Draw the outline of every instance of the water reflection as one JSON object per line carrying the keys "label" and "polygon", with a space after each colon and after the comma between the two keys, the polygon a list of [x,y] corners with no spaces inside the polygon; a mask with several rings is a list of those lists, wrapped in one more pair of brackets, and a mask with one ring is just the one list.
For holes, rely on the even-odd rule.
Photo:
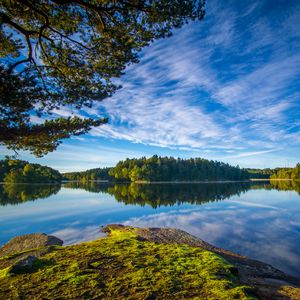
{"label": "water reflection", "polygon": [[97,193],[103,192],[114,196],[117,201],[127,204],[139,205],[141,206],[150,205],[153,209],[162,206],[172,206],[176,204],[188,203],[191,204],[201,204],[209,202],[223,200],[233,195],[239,195],[245,192],[251,188],[251,183],[247,182],[243,182],[228,184],[204,183],[206,184],[139,184],[135,183],[127,184],[99,184],[91,182],[87,183],[72,182],[64,185],[64,187],[84,189],[84,190]]}
{"label": "water reflection", "polygon": [[33,201],[39,199],[44,199],[50,197],[50,196],[58,193],[61,187],[60,185],[45,185],[35,184],[37,185],[31,184],[4,184],[0,186],[0,205],[4,206],[5,205],[11,204],[15,205],[29,201]]}
{"label": "water reflection", "polygon": [[64,185],[64,187],[75,189],[83,189],[89,192],[98,193],[107,193],[115,197],[117,201],[127,204],[144,206],[149,205],[153,208],[157,208],[161,206],[172,206],[176,204],[188,203],[191,204],[204,204],[204,203],[224,200],[235,195],[239,196],[243,193],[245,193],[250,190],[262,189],[269,190],[275,189],[279,191],[296,191],[300,196],[300,182],[292,181],[276,181],[264,182],[237,182],[231,183],[227,182],[221,183],[185,183],[143,184],[134,183],[128,184],[120,184],[89,182],[70,182]]}
{"label": "water reflection", "polygon": [[72,244],[101,237],[99,226],[111,223],[121,223],[135,226],[172,227],[184,230],[217,246],[270,263],[279,268],[289,273],[300,276],[300,228],[299,183],[288,181],[274,181],[270,182],[257,182],[185,184],[135,184],[85,183],[71,182],[61,185],[0,185],[0,242],[0,246],[15,236],[35,232],[43,232],[55,235],[64,240],[66,244]]}
{"label": "water reflection", "polygon": [[[182,184],[178,183],[160,184],[139,184],[135,183],[127,184],[120,184],[93,182],[69,182],[62,185],[66,188],[83,190],[94,193],[106,193],[115,197],[118,202],[143,206],[149,205],[153,208],[164,206],[172,206],[176,204],[188,203],[193,204],[201,204],[209,202],[220,201],[229,198],[234,195],[238,196],[250,190],[263,189],[270,190],[275,189],[279,191],[296,191],[300,196],[300,182],[292,181],[271,181],[269,182],[257,182],[213,183],[186,183]],[[61,185],[19,184],[4,184],[0,186],[0,205],[14,204],[18,204],[39,199],[44,199],[59,192]]]}
{"label": "water reflection", "polygon": [[280,191],[284,190],[285,191],[296,191],[300,196],[300,182],[298,181],[280,180],[271,180],[270,183],[271,188],[274,188]]}
{"label": "water reflection", "polygon": [[[300,276],[300,252],[299,248],[300,236],[300,224],[299,220],[300,212],[294,201],[284,197],[285,205],[276,203],[279,199],[280,195],[275,195],[276,191],[265,191],[265,196],[264,203],[252,199],[258,198],[262,190],[258,191],[251,190],[247,195],[242,195],[242,199],[227,200],[221,203],[216,203],[184,209],[170,210],[166,212],[155,213],[132,218],[124,222],[124,225],[143,227],[160,227],[179,228],[212,244],[271,264],[278,268],[296,276]],[[272,199],[267,202],[267,198]]]}
{"label": "water reflection", "polygon": [[115,197],[117,201],[127,204],[137,204],[141,206],[150,205],[153,209],[162,206],[173,206],[177,204],[187,203],[192,204],[203,204],[208,202],[221,201],[233,195],[239,195],[250,189],[250,183],[220,184],[141,184],[135,184],[133,183],[129,185],[115,185],[107,189],[107,192]]}
{"label": "water reflection", "polygon": [[212,183],[192,184],[182,183],[146,184],[139,184],[135,183],[127,184],[116,184],[88,182],[84,183],[76,182],[71,182],[64,185],[64,187],[75,189],[83,189],[90,192],[99,193],[106,193],[112,195],[119,202],[125,203],[127,205],[138,205],[144,207],[145,205],[149,205],[153,208],[157,208],[163,206],[172,206],[176,204],[181,204],[185,203],[194,204],[203,204],[209,202],[220,201],[235,195],[239,195],[251,189],[251,182],[221,183]]}

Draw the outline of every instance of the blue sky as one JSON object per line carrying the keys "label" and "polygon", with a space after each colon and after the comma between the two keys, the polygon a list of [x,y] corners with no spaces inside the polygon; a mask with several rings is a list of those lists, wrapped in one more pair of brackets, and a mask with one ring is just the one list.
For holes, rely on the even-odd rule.
{"label": "blue sky", "polygon": [[[69,107],[54,112],[59,116],[66,116],[71,114],[97,116],[109,115],[110,120],[109,124],[93,129],[89,134],[64,141],[57,151],[39,159],[25,152],[20,152],[20,158],[54,167],[62,171],[83,170],[94,167],[111,166],[118,161],[127,157],[150,156],[154,154],[181,157],[200,157],[219,160],[244,167],[261,167],[294,166],[300,159],[300,0],[252,1],[227,1],[209,0],[206,7],[206,18],[201,22],[191,23],[176,31],[171,38],[157,41],[141,53],[141,59],[139,64],[129,66],[125,76],[119,80],[123,87],[112,97],[84,111],[79,112]],[[1,156],[14,153],[1,147]]]}

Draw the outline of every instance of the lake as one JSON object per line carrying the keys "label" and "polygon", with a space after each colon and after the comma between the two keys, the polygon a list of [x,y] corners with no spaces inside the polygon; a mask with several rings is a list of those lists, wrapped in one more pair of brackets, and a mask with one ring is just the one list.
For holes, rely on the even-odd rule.
{"label": "lake", "polygon": [[300,276],[300,184],[288,181],[270,182],[207,183],[141,184],[114,184],[97,183],[81,184],[74,182],[61,185],[0,185],[0,245],[5,243],[14,236],[28,233],[41,232],[54,235],[62,239],[66,245],[94,239],[104,235],[99,230],[99,226],[114,223],[144,227],[172,227],[184,230],[212,244],[270,264],[292,275]]}

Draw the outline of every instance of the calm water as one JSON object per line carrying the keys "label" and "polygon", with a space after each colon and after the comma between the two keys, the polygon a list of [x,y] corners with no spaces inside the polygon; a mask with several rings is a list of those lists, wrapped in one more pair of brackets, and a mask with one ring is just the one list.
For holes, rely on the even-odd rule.
{"label": "calm water", "polygon": [[120,185],[98,184],[81,185],[76,183],[70,183],[63,185],[0,185],[0,246],[16,235],[37,232],[43,232],[54,235],[64,240],[65,244],[70,244],[93,239],[102,236],[99,230],[99,226],[111,223],[122,223],[127,225],[161,227],[173,227],[182,229],[210,243],[271,264],[291,274],[300,276],[300,186],[292,183],[284,181],[275,184],[263,183],[223,183],[215,184],[211,183],[195,184],[142,184]]}

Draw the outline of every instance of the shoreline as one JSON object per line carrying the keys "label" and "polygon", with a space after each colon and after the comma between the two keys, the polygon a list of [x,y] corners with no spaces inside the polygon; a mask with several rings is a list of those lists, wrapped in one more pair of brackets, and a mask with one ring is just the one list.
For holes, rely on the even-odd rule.
{"label": "shoreline", "polygon": [[63,180],[60,182],[34,182],[36,183],[28,182],[0,182],[0,185],[8,184],[19,185],[29,185],[27,184],[36,185],[61,185],[69,183],[96,183],[119,184],[133,184],[131,183],[140,184],[201,184],[208,183],[206,184],[217,183],[244,183],[259,182],[282,181],[288,181],[299,182],[299,180],[287,179],[281,179],[255,178],[251,178],[246,180],[212,180],[190,181],[120,181],[98,180],[90,180],[86,181],[74,180]]}
{"label": "shoreline", "polygon": [[[40,261],[56,256],[51,255],[52,251],[60,253],[64,256],[64,251],[75,251],[80,257],[85,256],[85,251],[93,251],[104,242],[114,237],[118,238],[123,235],[134,233],[138,242],[141,246],[151,242],[154,245],[168,245],[169,249],[174,249],[180,245],[185,245],[194,249],[201,249],[207,251],[223,258],[225,263],[231,264],[230,271],[237,279],[238,284],[244,286],[249,286],[254,294],[260,299],[293,299],[300,299],[300,278],[286,274],[270,265],[257,260],[252,259],[224,249],[216,247],[182,230],[171,228],[141,228],[112,224],[102,227],[101,231],[107,234],[107,236],[93,241],[85,242],[74,245],[61,247],[62,241],[53,236],[49,236],[45,234],[34,234],[16,237],[0,248],[0,267],[4,260],[11,257],[14,263],[13,268],[20,267],[20,261],[28,267],[29,259]],[[117,258],[113,256],[110,265],[117,263]],[[115,247],[119,247],[118,244],[111,246],[111,251],[115,251]],[[150,257],[155,257],[154,253],[150,253]],[[1,272],[4,272],[0,269],[0,283],[1,281]],[[21,274],[26,274],[26,268],[25,272],[21,270]],[[12,275],[16,279],[20,275]],[[66,268],[72,262],[67,262]],[[16,252],[20,253],[19,259]],[[46,271],[49,270],[46,263]],[[85,274],[87,271],[81,270]],[[99,245],[95,249],[95,245]],[[8,276],[8,283],[10,281]]]}

